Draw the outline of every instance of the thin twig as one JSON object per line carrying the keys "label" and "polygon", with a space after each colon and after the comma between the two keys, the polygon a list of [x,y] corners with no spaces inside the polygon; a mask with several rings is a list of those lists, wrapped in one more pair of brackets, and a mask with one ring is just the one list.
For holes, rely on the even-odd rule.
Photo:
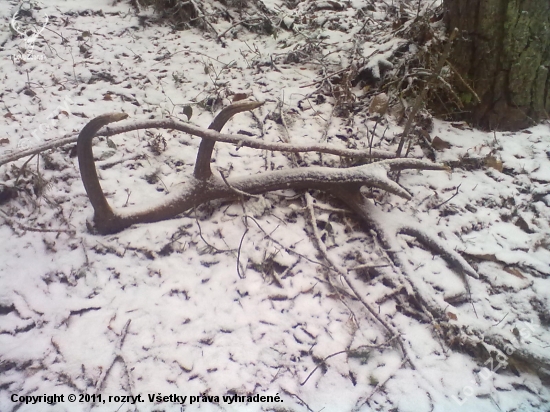
{"label": "thin twig", "polygon": [[440,57],[439,61],[435,69],[424,85],[421,91],[418,95],[414,103],[408,118],[401,137],[396,154],[396,157],[400,157],[402,152],[403,147],[412,127],[413,122],[424,100],[430,85],[438,78],[445,63],[448,58],[451,51],[451,47],[454,40],[458,34],[458,29],[455,28],[449,38],[444,51]]}
{"label": "thin twig", "polygon": [[321,83],[335,76],[344,72],[350,68],[350,66],[348,66],[338,71],[328,75],[323,78],[312,83],[301,86],[300,87],[300,88],[304,88],[316,85],[317,84]]}
{"label": "thin twig", "polygon": [[263,229],[263,228],[257,221],[254,217],[247,215],[246,218],[252,220],[268,239],[282,248],[289,254],[294,255],[305,260],[309,262],[323,267],[329,270],[331,269],[330,266],[318,261],[312,259],[284,245],[275,239]]}
{"label": "thin twig", "polygon": [[238,22],[229,27],[229,28],[220,34],[218,36],[218,40],[221,40],[221,37],[224,37],[226,33],[227,33],[234,28],[244,23],[248,23],[250,22],[259,20],[262,21],[263,19],[262,17],[258,17],[256,18],[246,19]]}
{"label": "thin twig", "polygon": [[29,159],[25,161],[23,165],[19,169],[14,186],[17,186],[18,183],[20,178],[22,175],[27,165],[36,155],[32,155]]}
{"label": "thin twig", "polygon": [[459,194],[459,190],[461,186],[461,184],[459,184],[455,192],[451,197],[444,201],[433,207],[431,208],[433,209],[438,208],[445,204],[451,200]]}
{"label": "thin twig", "polygon": [[404,362],[408,362],[413,369],[417,369],[412,361],[398,332],[384,320],[380,316],[374,309],[362,296],[353,283],[349,278],[347,271],[331,259],[326,248],[319,235],[317,225],[312,199],[309,193],[305,193],[306,202],[309,213],[310,223],[314,236],[315,241],[319,250],[323,256],[324,260],[338,273],[353,292],[355,296],[379,323],[388,330],[392,337],[396,337],[398,345],[401,349],[404,358]]}
{"label": "thin twig", "polygon": [[358,270],[374,268],[391,267],[391,265],[387,264],[376,265],[364,264],[362,265],[358,265],[351,268],[349,269],[352,270],[356,271]]}
{"label": "thin twig", "polygon": [[217,253],[234,252],[234,249],[220,249],[210,244],[203,236],[202,231],[195,208],[194,211],[196,224],[197,224],[199,232],[199,236],[204,243],[210,248]]}
{"label": "thin twig", "polygon": [[126,323],[121,332],[118,340],[115,346],[114,355],[108,367],[104,369],[104,372],[101,377],[98,381],[96,385],[96,391],[100,392],[102,390],[105,383],[106,379],[117,360],[121,359],[120,360],[124,362],[121,352],[122,346],[124,342],[126,336],[128,332],[129,326],[131,322],[130,318]]}
{"label": "thin twig", "polygon": [[260,195],[256,195],[245,192],[233,187],[227,180],[227,179],[221,170],[219,172],[221,177],[224,182],[231,190],[240,195],[255,198],[261,198],[264,196]]}
{"label": "thin twig", "polygon": [[310,373],[302,383],[300,383],[300,386],[304,386],[316,370],[323,365],[324,365],[327,360],[337,355],[345,353],[349,355],[350,354],[356,354],[360,351],[367,349],[375,350],[380,348],[384,346],[388,346],[396,337],[396,335],[388,340],[378,345],[364,345],[355,349],[348,349],[331,354],[324,358]]}
{"label": "thin twig", "polygon": [[[281,387],[281,390],[285,393],[289,395],[298,399],[302,404],[302,405],[306,407],[309,412],[315,412],[306,402],[297,395],[291,392],[283,387]],[[321,411],[316,411],[319,412]]]}
{"label": "thin twig", "polygon": [[304,386],[317,369],[323,365],[325,365],[325,362],[329,359],[335,356],[341,354],[349,352],[346,350],[342,350],[344,351],[340,351],[327,356],[313,369],[305,379],[304,381],[300,383],[300,386]]}
{"label": "thin twig", "polygon": [[481,100],[478,95],[472,87],[468,84],[454,67],[448,60],[447,64],[458,78],[463,84],[472,94],[475,98],[477,102],[477,103],[481,103]]}
{"label": "thin twig", "polygon": [[[220,142],[231,143],[257,149],[295,153],[308,152],[316,152],[357,159],[368,158],[390,159],[395,157],[394,153],[382,150],[360,150],[341,148],[332,145],[320,144],[312,144],[308,145],[262,142],[257,139],[242,135],[235,135],[219,133],[213,130],[207,130],[185,123],[168,119],[139,122],[115,127],[106,127],[99,131],[95,136],[106,137],[131,131],[152,128],[174,129],[200,137]],[[0,157],[0,166],[17,160],[21,158],[77,142],[78,136],[68,136],[63,138],[47,142],[30,149],[8,154]]]}
{"label": "thin twig", "polygon": [[237,271],[239,278],[244,279],[245,277],[244,270],[242,270],[240,260],[242,245],[245,237],[250,228],[246,227],[246,229],[241,238],[238,249],[237,256]]}
{"label": "thin twig", "polygon": [[[395,375],[395,372],[392,372],[383,382],[379,382],[373,390],[362,403],[361,405],[357,405],[353,410],[354,412],[360,410],[362,406],[366,404],[371,398],[375,394]],[[406,357],[405,359],[403,359],[399,366],[395,371],[400,370],[407,361]]]}

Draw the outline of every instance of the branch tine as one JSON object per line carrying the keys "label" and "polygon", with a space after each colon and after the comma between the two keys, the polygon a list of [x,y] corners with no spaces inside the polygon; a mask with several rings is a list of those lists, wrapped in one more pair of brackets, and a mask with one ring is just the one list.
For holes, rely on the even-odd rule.
{"label": "branch tine", "polygon": [[[250,111],[264,104],[264,102],[256,102],[243,100],[234,103],[226,107],[218,114],[208,128],[220,132],[226,123],[235,115],[241,112]],[[212,173],[210,165],[213,149],[215,144],[214,140],[203,139],[200,144],[197,156],[194,172],[194,177],[200,180],[206,180],[211,177]]]}

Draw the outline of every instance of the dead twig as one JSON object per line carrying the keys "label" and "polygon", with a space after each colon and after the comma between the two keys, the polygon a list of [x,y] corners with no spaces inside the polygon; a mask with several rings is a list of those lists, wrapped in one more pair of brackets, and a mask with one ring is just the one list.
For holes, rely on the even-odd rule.
{"label": "dead twig", "polygon": [[396,157],[400,157],[401,155],[404,144],[408,137],[412,127],[414,120],[422,105],[430,85],[438,78],[445,63],[448,58],[451,51],[451,47],[454,40],[458,34],[458,29],[455,29],[451,34],[443,53],[441,55],[438,63],[435,69],[424,85],[421,91],[418,95],[414,103],[404,128],[396,153]]}
{"label": "dead twig", "polygon": [[393,377],[394,377],[395,373],[396,372],[402,368],[407,361],[407,359],[403,359],[396,371],[392,373],[383,381],[378,383],[371,393],[366,397],[364,401],[360,404],[357,401],[355,408],[352,410],[355,412],[360,410],[362,406],[366,404],[389,380]]}
{"label": "dead twig", "polygon": [[414,370],[416,369],[400,336],[399,332],[395,331],[392,326],[387,323],[362,296],[348,276],[347,270],[339,265],[331,259],[325,246],[320,237],[318,232],[316,219],[311,195],[306,192],[305,196],[310,222],[314,236],[314,240],[325,261],[330,265],[332,269],[336,271],[352,291],[354,295],[371,314],[390,334],[394,338],[395,338],[402,352],[404,358],[404,362],[408,362]]}
{"label": "dead twig", "polygon": [[131,322],[131,319],[129,319],[124,326],[119,336],[119,338],[115,346],[114,354],[113,358],[108,367],[104,369],[104,373],[101,376],[96,385],[96,391],[98,392],[102,391],[105,383],[106,379],[116,362],[120,360],[125,364],[124,360],[122,356],[121,350]]}
{"label": "dead twig", "polygon": [[[236,145],[259,149],[293,153],[316,152],[357,159],[368,158],[388,159],[395,158],[395,154],[388,151],[371,149],[365,150],[360,150],[341,148],[332,145],[320,144],[312,144],[308,145],[262,142],[257,139],[242,135],[223,134],[212,130],[205,130],[189,124],[173,120],[153,120],[115,127],[105,127],[95,135],[99,137],[107,137],[131,131],[152,128],[174,129],[217,142],[232,143]],[[32,148],[0,156],[0,166],[17,160],[27,156],[38,154],[44,151],[74,143],[78,140],[78,136],[70,136],[41,144]]]}
{"label": "dead twig", "polygon": [[459,190],[461,186],[461,183],[456,189],[455,193],[449,198],[446,200],[431,208],[433,209],[438,208],[447,203],[459,194]]}

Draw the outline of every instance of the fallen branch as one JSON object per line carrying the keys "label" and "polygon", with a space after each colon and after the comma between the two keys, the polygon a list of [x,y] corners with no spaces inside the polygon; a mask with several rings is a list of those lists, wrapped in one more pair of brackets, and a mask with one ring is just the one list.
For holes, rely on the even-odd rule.
{"label": "fallen branch", "polygon": [[390,340],[396,340],[403,354],[403,360],[409,363],[414,370],[415,366],[410,357],[399,332],[386,322],[363,297],[349,277],[347,270],[339,265],[330,258],[326,247],[322,241],[319,233],[312,200],[310,195],[307,192],[305,195],[307,208],[309,213],[310,225],[312,228],[316,245],[318,249],[321,253],[325,261],[330,264],[330,267],[339,274],[352,291],[354,295],[377,321],[388,331],[391,336]]}
{"label": "fallen branch", "polygon": [[[389,170],[417,169],[444,170],[445,166],[417,159],[390,159],[356,167],[341,169],[326,167],[310,167],[273,171],[233,178],[221,179],[211,174],[210,165],[212,152],[215,141],[234,140],[235,136],[221,134],[213,130],[205,130],[172,120],[157,122],[153,121],[127,125],[116,128],[107,128],[104,135],[112,135],[140,128],[160,127],[181,130],[202,138],[197,157],[194,178],[179,186],[179,190],[165,197],[162,201],[149,206],[129,208],[119,211],[113,210],[106,199],[100,184],[95,165],[92,148],[92,141],[97,132],[107,124],[125,119],[127,115],[123,113],[101,115],[90,121],[83,129],[79,136],[77,150],[82,180],[91,203],[94,209],[94,221],[97,231],[101,234],[115,233],[137,223],[149,223],[168,219],[199,205],[217,199],[234,199],[240,193],[260,194],[275,190],[296,189],[314,189],[328,191],[344,184],[351,184],[378,188],[410,200],[410,193],[386,176]],[[226,108],[214,119],[210,129],[221,129],[228,119],[236,113],[258,107],[260,103],[240,101]],[[290,151],[294,150],[292,145],[285,145]]]}
{"label": "fallen branch", "polygon": [[[115,127],[106,127],[97,132],[96,137],[108,137],[131,131],[153,128],[172,129],[184,132],[216,142],[233,143],[240,147],[248,147],[263,150],[268,150],[293,153],[310,152],[316,152],[357,159],[388,159],[395,158],[395,154],[389,151],[370,149],[361,150],[341,148],[335,146],[322,144],[297,145],[295,144],[263,142],[256,139],[241,135],[222,134],[213,130],[205,130],[189,124],[170,119],[144,121]],[[70,136],[44,143],[28,149],[0,156],[0,166],[22,158],[77,142],[79,136]]]}

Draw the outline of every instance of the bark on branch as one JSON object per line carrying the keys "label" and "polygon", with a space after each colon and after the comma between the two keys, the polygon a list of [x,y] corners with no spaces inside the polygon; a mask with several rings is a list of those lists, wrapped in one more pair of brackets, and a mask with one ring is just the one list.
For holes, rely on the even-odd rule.
{"label": "bark on branch", "polygon": [[[259,149],[292,153],[315,152],[357,159],[387,159],[396,158],[395,153],[388,151],[376,149],[367,149],[363,150],[340,148],[332,145],[318,144],[309,144],[301,145],[282,143],[263,142],[256,139],[242,135],[222,134],[217,131],[214,121],[210,127],[210,131],[185,123],[170,119],[162,119],[128,123],[114,127],[109,126],[101,129],[95,135],[99,137],[108,137],[131,131],[154,128],[178,130],[214,142],[232,143],[241,146]],[[31,148],[0,156],[0,166],[17,160],[29,156],[77,142],[79,136],[65,136],[65,137],[44,143]],[[205,142],[202,151],[206,152],[207,146]]]}
{"label": "bark on branch", "polygon": [[[99,182],[92,151],[92,141],[97,132],[106,125],[127,118],[126,114],[115,113],[100,116],[90,121],[84,128],[78,138],[77,151],[82,180],[94,210],[94,221],[96,229],[100,234],[115,233],[137,223],[148,223],[168,219],[203,203],[217,199],[228,199],[235,198],[239,192],[258,194],[285,189],[315,189],[329,192],[343,186],[366,187],[375,187],[407,199],[411,197],[407,191],[387,176],[389,170],[418,169],[445,170],[445,166],[417,159],[390,159],[366,165],[344,169],[325,167],[310,167],[270,172],[231,178],[224,180],[212,175],[209,167],[214,141],[243,141],[242,137],[221,134],[212,130],[206,130],[171,120],[158,122],[152,121],[110,128],[106,128],[104,135],[112,135],[141,128],[160,127],[181,130],[203,138],[197,158],[194,176],[176,192],[169,195],[155,204],[125,209],[120,211],[113,210],[106,199]],[[249,102],[239,102],[223,110],[216,118],[209,128],[220,129],[234,114],[257,107],[259,103]],[[296,146],[275,144],[291,151],[295,150]]]}

